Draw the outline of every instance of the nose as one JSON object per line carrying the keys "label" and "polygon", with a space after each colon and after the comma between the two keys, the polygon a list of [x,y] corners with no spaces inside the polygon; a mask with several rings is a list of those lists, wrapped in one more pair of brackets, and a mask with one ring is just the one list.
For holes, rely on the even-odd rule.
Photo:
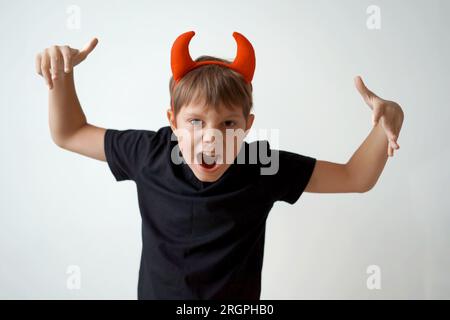
{"label": "nose", "polygon": [[208,129],[208,128],[204,130],[203,135],[203,143],[206,144],[210,144],[214,143],[215,140],[214,129]]}
{"label": "nose", "polygon": [[206,127],[208,128],[204,128],[202,137],[203,151],[208,152],[214,152],[215,147],[220,137],[216,135],[218,135],[222,133],[218,129],[211,127]]}

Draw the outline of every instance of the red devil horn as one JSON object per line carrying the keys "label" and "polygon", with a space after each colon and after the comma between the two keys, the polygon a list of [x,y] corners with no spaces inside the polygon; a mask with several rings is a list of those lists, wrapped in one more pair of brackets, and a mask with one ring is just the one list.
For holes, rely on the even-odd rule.
{"label": "red devil horn", "polygon": [[251,82],[254,74],[256,61],[253,47],[249,40],[241,34],[237,32],[234,32],[233,35],[236,41],[237,45],[237,52],[236,57],[230,67],[238,72],[243,75],[247,82]]}
{"label": "red devil horn", "polygon": [[171,54],[171,66],[174,80],[178,83],[178,80],[182,78],[184,74],[191,70],[195,65],[195,63],[192,59],[189,52],[189,44],[192,38],[195,34],[194,30],[182,34],[176,39],[172,47]]}
{"label": "red devil horn", "polygon": [[174,79],[176,83],[189,71],[197,67],[208,64],[215,64],[224,66],[234,70],[242,75],[249,84],[252,81],[255,69],[255,55],[253,47],[249,41],[241,34],[235,31],[233,34],[237,44],[237,51],[235,59],[231,64],[220,62],[222,61],[206,61],[196,62],[192,60],[189,51],[189,44],[195,33],[193,30],[182,34],[176,39],[172,47],[171,54],[171,66]]}

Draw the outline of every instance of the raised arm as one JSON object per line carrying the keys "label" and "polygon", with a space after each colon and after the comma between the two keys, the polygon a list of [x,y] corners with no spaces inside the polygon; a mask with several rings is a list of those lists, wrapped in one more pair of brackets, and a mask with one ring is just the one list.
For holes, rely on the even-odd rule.
{"label": "raised arm", "polygon": [[76,92],[74,82],[73,67],[82,62],[95,47],[98,41],[95,37],[81,50],[71,48],[67,46],[53,46],[36,55],[36,72],[44,77],[49,89],[49,124],[51,136],[56,145],[64,149],[74,152],[99,160],[106,161],[104,151],[104,140],[105,129],[89,124],[79,102]]}
{"label": "raised arm", "polygon": [[389,156],[393,156],[394,149],[396,150],[400,148],[397,142],[404,118],[404,114],[402,108],[395,102],[382,99],[376,95],[365,86],[361,78],[357,77],[355,80],[356,87],[366,103],[372,110],[373,127],[367,138],[363,142],[351,157],[347,163],[342,164],[318,160],[305,191],[316,193],[335,193],[366,192],[372,189],[378,180],[385,166],[387,160]]}

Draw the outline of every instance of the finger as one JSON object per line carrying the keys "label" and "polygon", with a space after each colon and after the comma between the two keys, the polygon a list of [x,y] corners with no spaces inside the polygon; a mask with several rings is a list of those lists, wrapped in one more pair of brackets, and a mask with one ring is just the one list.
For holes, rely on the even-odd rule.
{"label": "finger", "polygon": [[362,79],[360,76],[358,76],[354,78],[354,82],[356,87],[358,91],[361,95],[365,101],[369,106],[372,106],[372,98],[377,96],[374,93],[367,88]]}
{"label": "finger", "polygon": [[50,60],[51,68],[52,80],[57,79],[59,71],[62,69],[62,56],[60,50],[55,46],[53,46],[50,51]]}
{"label": "finger", "polygon": [[44,79],[45,79],[47,84],[50,89],[53,87],[53,83],[51,78],[50,67],[50,58],[48,54],[47,50],[45,50],[41,58],[41,68],[43,75]]}
{"label": "finger", "polygon": [[397,137],[392,131],[388,130],[388,136],[389,140],[393,141],[393,143],[396,143]]}
{"label": "finger", "polygon": [[393,150],[390,145],[389,143],[388,146],[388,156],[391,157],[393,156]]}
{"label": "finger", "polygon": [[394,140],[391,140],[391,144],[394,149],[398,150],[400,147],[398,143]]}
{"label": "finger", "polygon": [[73,68],[71,51],[69,47],[67,46],[62,46],[60,49],[64,62],[64,71],[67,73],[71,72]]}
{"label": "finger", "polygon": [[396,149],[400,149],[400,145],[398,143],[398,139],[400,132],[400,128],[396,127],[395,131],[393,131],[398,133],[396,134],[394,134],[395,139],[394,140],[395,146],[396,144]]}
{"label": "finger", "polygon": [[394,150],[398,150],[399,148],[399,147],[395,141],[391,140],[390,139],[389,143],[392,149]]}
{"label": "finger", "polygon": [[98,39],[96,38],[94,38],[79,52],[81,56],[83,59],[87,57],[87,55],[91,53],[96,46],[98,42]]}
{"label": "finger", "polygon": [[372,122],[373,126],[376,126],[378,123],[380,119],[383,114],[383,109],[380,107],[378,106],[373,108],[372,118]]}
{"label": "finger", "polygon": [[384,129],[385,127],[385,132],[389,141],[391,141],[396,142],[397,138],[397,136],[390,127],[386,126],[386,122],[385,122],[384,118],[382,118],[383,124]]}
{"label": "finger", "polygon": [[36,55],[35,62],[35,69],[38,74],[42,76],[41,65],[41,60],[42,56],[41,53],[39,53]]}

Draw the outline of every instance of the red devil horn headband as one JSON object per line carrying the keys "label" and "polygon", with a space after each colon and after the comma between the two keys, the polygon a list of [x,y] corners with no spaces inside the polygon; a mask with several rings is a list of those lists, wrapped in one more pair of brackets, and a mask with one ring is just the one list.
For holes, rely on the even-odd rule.
{"label": "red devil horn headband", "polygon": [[171,65],[174,81],[175,79],[175,85],[188,72],[200,66],[208,64],[215,64],[227,67],[241,74],[249,84],[251,82],[254,74],[255,66],[255,55],[253,47],[247,38],[246,38],[241,34],[237,32],[233,32],[233,37],[235,38],[237,45],[237,53],[234,61],[230,64],[219,61],[204,61],[196,62],[192,60],[189,51],[189,44],[195,33],[193,30],[180,35],[175,41],[172,47],[171,54]]}

